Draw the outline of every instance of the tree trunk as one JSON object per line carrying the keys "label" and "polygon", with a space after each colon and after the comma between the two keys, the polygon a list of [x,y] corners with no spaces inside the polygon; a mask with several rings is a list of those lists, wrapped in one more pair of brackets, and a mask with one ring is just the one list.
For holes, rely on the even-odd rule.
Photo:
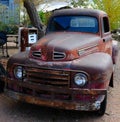
{"label": "tree trunk", "polygon": [[25,7],[30,18],[31,22],[34,27],[38,28],[38,39],[42,37],[43,35],[44,37],[44,28],[43,30],[44,26],[42,23],[42,22],[39,17],[37,11],[33,2],[31,1],[33,0],[24,0],[24,7]]}

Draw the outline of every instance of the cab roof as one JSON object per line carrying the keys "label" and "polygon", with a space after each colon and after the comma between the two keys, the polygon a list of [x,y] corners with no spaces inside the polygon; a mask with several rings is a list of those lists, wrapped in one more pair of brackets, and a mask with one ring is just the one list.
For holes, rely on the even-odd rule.
{"label": "cab roof", "polygon": [[71,9],[65,9],[57,10],[53,13],[52,17],[56,16],[60,16],[73,15],[83,15],[94,16],[98,17],[102,15],[106,15],[107,17],[107,15],[104,11],[93,9],[84,9],[75,8]]}

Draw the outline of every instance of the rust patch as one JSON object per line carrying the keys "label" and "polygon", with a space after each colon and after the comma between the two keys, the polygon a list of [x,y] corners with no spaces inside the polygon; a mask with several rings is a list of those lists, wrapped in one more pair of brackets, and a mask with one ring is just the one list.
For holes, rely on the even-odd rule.
{"label": "rust patch", "polygon": [[[49,100],[44,100],[37,97],[35,97],[19,93],[13,92],[14,91],[5,90],[5,94],[10,97],[15,99],[29,103],[40,105],[45,106],[57,108],[69,110],[82,110],[87,111],[92,110],[96,110],[99,108],[95,106],[96,101],[93,102],[95,103],[89,102],[79,102],[81,101],[77,102],[69,102],[65,101]],[[99,101],[98,101],[99,103],[101,102]]]}

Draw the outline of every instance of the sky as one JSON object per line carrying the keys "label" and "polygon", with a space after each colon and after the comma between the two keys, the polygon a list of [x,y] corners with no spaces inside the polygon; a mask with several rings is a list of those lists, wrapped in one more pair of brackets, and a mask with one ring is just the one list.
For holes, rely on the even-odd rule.
{"label": "sky", "polygon": [[65,2],[58,2],[52,1],[54,2],[50,2],[46,4],[43,4],[39,5],[38,9],[36,10],[41,11],[39,10],[47,11],[51,11],[55,9],[60,9],[58,8],[64,7],[69,5],[69,3]]}
{"label": "sky", "polygon": [[[36,9],[39,11],[41,10],[46,11],[51,11],[55,9],[60,9],[58,8],[64,7],[70,5],[70,2],[66,2],[58,0],[59,1],[53,1],[46,4],[44,4],[38,5],[40,6]],[[93,0],[88,0],[91,1]],[[69,1],[71,0],[67,0]]]}

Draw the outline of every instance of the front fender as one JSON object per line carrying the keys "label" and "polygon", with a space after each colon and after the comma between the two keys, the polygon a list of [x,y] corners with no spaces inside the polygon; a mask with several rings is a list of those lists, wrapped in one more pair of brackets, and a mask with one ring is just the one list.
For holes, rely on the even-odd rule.
{"label": "front fender", "polygon": [[105,77],[101,79],[104,79],[104,81],[101,81],[99,82],[110,81],[111,76],[113,72],[113,64],[111,56],[108,54],[100,52],[97,53],[91,54],[80,59],[74,60],[71,65],[71,69],[76,70],[78,70],[86,72],[90,75],[91,79],[91,80],[95,80],[95,77]]}

